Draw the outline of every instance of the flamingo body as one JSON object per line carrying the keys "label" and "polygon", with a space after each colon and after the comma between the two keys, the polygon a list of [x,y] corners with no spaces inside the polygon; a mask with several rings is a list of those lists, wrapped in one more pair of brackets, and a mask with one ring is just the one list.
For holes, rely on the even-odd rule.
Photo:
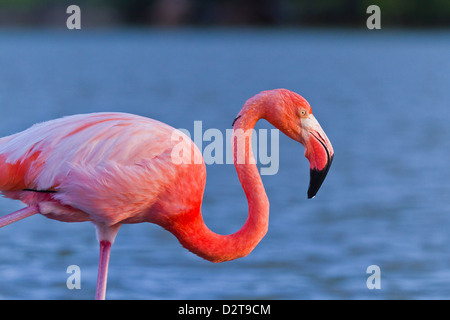
{"label": "flamingo body", "polygon": [[[97,224],[114,225],[119,223],[159,222],[165,215],[178,214],[182,211],[188,211],[201,203],[206,177],[206,170],[199,151],[192,141],[185,139],[173,142],[171,138],[175,129],[158,121],[134,115],[122,113],[94,113],[66,117],[34,125],[27,130],[0,140],[0,190],[8,197],[21,200],[29,206],[38,205],[42,214],[50,218],[66,222],[92,221]],[[175,165],[171,160],[172,149],[178,143],[190,143],[189,147],[197,158],[197,165],[179,164]],[[165,200],[158,202],[158,195]],[[151,210],[155,206],[159,210]]]}

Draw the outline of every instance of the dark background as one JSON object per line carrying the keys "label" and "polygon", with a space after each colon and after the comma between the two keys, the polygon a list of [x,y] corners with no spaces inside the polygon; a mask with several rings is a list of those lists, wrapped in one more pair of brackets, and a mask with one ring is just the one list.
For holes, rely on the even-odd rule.
{"label": "dark background", "polygon": [[369,15],[365,12],[369,5],[375,4],[381,8],[382,18],[382,26],[408,27],[441,27],[450,25],[450,0],[380,0],[376,1],[370,0],[323,0],[319,1],[297,0],[143,0],[89,0],[68,1],[46,0],[37,1],[29,0],[0,0],[0,26],[59,26],[66,17],[60,14],[70,4],[79,5],[82,11],[83,26],[106,26],[117,25],[144,26],[148,25],[167,26],[273,26],[332,26],[365,27],[365,21]]}

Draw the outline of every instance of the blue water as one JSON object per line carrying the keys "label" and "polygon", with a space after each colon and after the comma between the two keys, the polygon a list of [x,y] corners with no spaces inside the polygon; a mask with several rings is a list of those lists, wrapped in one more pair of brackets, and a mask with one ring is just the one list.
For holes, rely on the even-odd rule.
{"label": "blue water", "polygon": [[[183,249],[172,235],[156,225],[146,224],[122,226],[111,253],[107,299],[450,299],[450,128],[449,124],[450,44],[448,31],[415,31],[241,30],[225,30],[29,31],[0,31],[0,137],[20,131],[35,123],[70,114],[103,111],[125,111],[151,117],[179,128],[193,129],[194,120],[203,120],[203,128],[228,129],[246,99],[263,90],[283,87],[298,92],[306,98],[334,146],[335,158],[327,179],[315,199],[307,201],[309,170],[302,146],[280,134],[280,165],[277,175],[262,176],[271,204],[269,233],[249,256],[228,263],[214,264],[203,260]],[[90,299],[94,296],[97,272],[98,246],[91,223],[61,223],[38,215],[0,229],[0,299]],[[202,211],[207,225],[218,233],[233,233],[242,226],[247,216],[247,205],[233,165],[209,165],[207,183]],[[68,265],[78,265],[81,270],[81,289],[68,290],[66,286]],[[375,264],[381,269],[381,289],[368,290],[366,268]],[[5,214],[23,207],[17,201],[1,198],[0,211]],[[259,127],[271,128],[263,122]]]}

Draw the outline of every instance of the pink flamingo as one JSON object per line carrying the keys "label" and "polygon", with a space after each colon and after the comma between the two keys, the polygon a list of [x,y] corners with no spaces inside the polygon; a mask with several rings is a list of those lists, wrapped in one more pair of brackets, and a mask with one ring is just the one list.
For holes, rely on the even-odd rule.
{"label": "pink flamingo", "polygon": [[[232,260],[248,255],[266,234],[268,228],[269,202],[249,145],[252,129],[260,118],[265,119],[288,136],[304,145],[305,155],[310,163],[310,183],[307,198],[313,198],[324,180],[332,161],[334,153],[330,142],[312,113],[308,102],[298,94],[285,89],[277,89],[262,92],[247,100],[233,124],[232,145],[235,165],[239,179],[247,197],[249,210],[247,220],[240,230],[230,235],[217,234],[208,229],[202,218],[201,207],[206,177],[206,171],[201,153],[190,139],[173,139],[174,133],[183,138],[181,132],[163,123],[140,116],[123,113],[95,113],[70,116],[37,124],[22,132],[0,139],[0,190],[6,197],[21,200],[27,207],[0,218],[0,227],[38,213],[48,218],[66,222],[91,221],[95,225],[100,246],[100,254],[97,285],[95,299],[105,299],[110,250],[120,226],[124,224],[147,222],[158,224],[173,234],[185,248],[203,258],[213,262]],[[173,159],[175,147],[180,145],[191,151],[178,154],[184,161],[176,163]],[[236,162],[242,147],[245,151],[246,161]],[[244,136],[247,142],[243,147],[236,142]]]}

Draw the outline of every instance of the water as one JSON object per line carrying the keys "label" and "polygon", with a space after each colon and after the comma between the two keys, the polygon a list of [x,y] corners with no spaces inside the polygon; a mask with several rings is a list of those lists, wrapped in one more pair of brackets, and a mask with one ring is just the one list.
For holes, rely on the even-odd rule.
{"label": "water", "polygon": [[[450,45],[448,31],[408,32],[395,31],[257,30],[142,30],[81,32],[43,31],[4,31],[0,33],[0,136],[23,130],[34,123],[70,114],[103,111],[125,111],[150,117],[191,131],[195,120],[203,120],[203,128],[227,129],[247,98],[263,90],[284,87],[302,94],[310,103],[316,116],[333,144],[336,155],[328,177],[315,199],[306,200],[309,172],[302,146],[280,135],[280,166],[277,175],[262,176],[271,204],[269,233],[248,257],[221,264],[211,264],[184,250],[173,236],[154,224],[124,225],[119,232],[111,254],[107,299],[429,299],[450,297],[450,169],[450,128],[449,124]],[[98,247],[91,223],[63,223],[35,216],[0,229],[0,299],[92,299],[95,291],[98,256]],[[202,211],[208,227],[219,233],[232,233],[243,225],[247,212],[247,203],[232,165],[210,165]],[[73,263],[81,268],[81,290],[68,290],[66,268]],[[369,290],[366,285],[369,265],[378,265],[381,270],[381,290]],[[4,214],[22,207],[21,203],[1,198],[0,207]],[[262,122],[258,127],[271,128]]]}

